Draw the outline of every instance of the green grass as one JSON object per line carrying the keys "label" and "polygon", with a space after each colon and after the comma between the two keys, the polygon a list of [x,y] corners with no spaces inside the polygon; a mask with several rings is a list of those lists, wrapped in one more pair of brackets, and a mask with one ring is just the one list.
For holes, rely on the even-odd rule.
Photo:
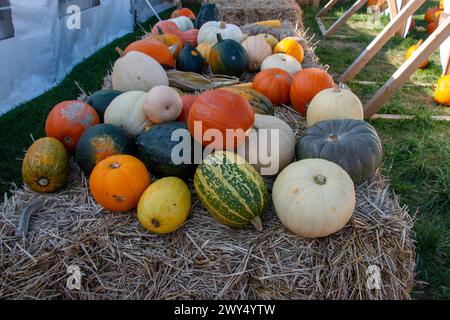
{"label": "green grass", "polygon": [[[377,120],[371,121],[381,136],[384,148],[384,158],[382,172],[389,177],[393,191],[401,197],[401,203],[408,206],[412,215],[416,214],[415,230],[417,244],[417,279],[429,284],[415,286],[413,297],[420,299],[450,299],[450,133],[450,123],[430,120],[432,115],[450,115],[449,108],[436,105],[433,101],[431,85],[436,82],[441,73],[438,51],[431,58],[430,66],[424,70],[417,70],[405,86],[400,89],[381,109],[379,113],[405,114],[414,115],[414,120],[404,121],[395,121]],[[353,91],[364,100],[369,99],[384,82],[391,76],[404,60],[404,55],[408,47],[427,37],[423,15],[426,7],[435,6],[439,1],[428,1],[414,16],[417,28],[405,39],[398,37],[392,38],[374,58],[349,84]],[[380,30],[371,30],[367,28],[367,15],[364,8],[350,19],[348,23],[337,32],[336,36],[319,43],[316,52],[323,64],[329,65],[329,71],[336,77],[343,73]],[[309,7],[304,7],[305,26],[310,28],[311,32],[319,33],[314,17],[317,11]],[[324,20],[327,27],[344,12],[344,8],[338,6],[326,15],[331,17]],[[370,81],[374,84],[361,83],[361,81]],[[389,21],[383,18],[383,26]]]}

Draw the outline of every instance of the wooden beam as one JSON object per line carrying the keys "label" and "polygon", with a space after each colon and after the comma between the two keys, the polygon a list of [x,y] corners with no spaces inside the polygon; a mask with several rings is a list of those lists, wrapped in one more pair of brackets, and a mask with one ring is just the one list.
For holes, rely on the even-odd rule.
{"label": "wooden beam", "polygon": [[368,0],[357,0],[349,10],[348,10],[335,22],[332,25],[323,35],[325,37],[329,37],[333,35],[336,31],[360,9],[366,4]]}
{"label": "wooden beam", "polygon": [[365,118],[369,118],[377,112],[384,103],[392,97],[395,93],[409,78],[419,67],[425,59],[426,60],[450,35],[450,17],[448,17],[425,41],[412,55],[410,58],[405,61],[402,65],[392,76],[364,106],[364,114]]}
{"label": "wooden beam", "polygon": [[319,29],[322,35],[324,35],[326,33],[326,29],[321,19],[319,18],[321,17],[317,17],[314,19],[316,19]]}
{"label": "wooden beam", "polygon": [[[387,114],[376,114],[371,117],[371,119],[396,120],[410,120],[414,119],[414,115],[405,115]],[[431,119],[435,121],[450,121],[450,116],[431,116]]]}
{"label": "wooden beam", "polygon": [[449,54],[448,60],[445,67],[444,65],[443,68],[443,72],[442,76],[449,75],[450,75],[450,56]]}
{"label": "wooden beam", "polygon": [[321,17],[325,15],[339,0],[330,0],[324,7],[317,15],[317,17]]}
{"label": "wooden beam", "polygon": [[339,81],[342,82],[347,82],[356,76],[359,72],[378,52],[383,46],[395,33],[398,29],[400,24],[406,21],[426,0],[415,0],[409,2],[399,13],[368,46],[361,54],[353,63],[344,73],[341,77]]}

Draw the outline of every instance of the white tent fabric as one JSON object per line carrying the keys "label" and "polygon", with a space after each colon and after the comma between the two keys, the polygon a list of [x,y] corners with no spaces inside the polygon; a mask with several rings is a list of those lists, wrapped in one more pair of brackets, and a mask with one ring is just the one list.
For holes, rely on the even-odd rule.
{"label": "white tent fabric", "polygon": [[[12,22],[14,27],[14,36],[0,41],[0,68],[2,76],[0,78],[0,115],[10,110],[16,106],[41,94],[54,86],[65,77],[75,65],[94,53],[115,39],[132,31],[136,10],[139,20],[145,20],[153,15],[144,0],[10,0]],[[61,10],[62,3],[68,6],[72,3],[81,4],[96,4],[80,11],[80,29],[68,29],[66,22],[71,17]],[[153,1],[149,1],[159,12],[173,5],[173,1]]]}

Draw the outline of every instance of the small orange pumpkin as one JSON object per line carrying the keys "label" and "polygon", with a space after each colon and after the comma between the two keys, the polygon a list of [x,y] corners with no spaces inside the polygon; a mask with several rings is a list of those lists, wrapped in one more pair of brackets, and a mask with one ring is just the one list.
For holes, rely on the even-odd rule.
{"label": "small orange pumpkin", "polygon": [[269,68],[258,73],[253,81],[252,88],[267,97],[272,103],[276,105],[283,104],[289,104],[290,100],[290,89],[293,78],[291,74],[281,69],[277,68]]}
{"label": "small orange pumpkin", "polygon": [[439,79],[434,92],[434,98],[437,103],[442,104],[448,106],[450,106],[450,75],[445,75]]}
{"label": "small orange pumpkin", "polygon": [[275,46],[273,53],[282,53],[287,54],[295,58],[296,58],[299,63],[302,63],[304,58],[304,51],[302,47],[295,38],[290,37],[282,40]]}
{"label": "small orange pumpkin", "polygon": [[[423,42],[422,38],[417,44],[410,47],[410,49],[409,47],[405,56],[405,60],[409,59],[414,52],[420,47]],[[418,67],[422,69],[423,69],[427,67],[429,63],[429,60],[427,59]]]}
{"label": "small orange pumpkin", "polygon": [[177,36],[181,39],[182,35],[182,32],[178,27],[173,21],[165,20],[157,22],[152,29],[152,33],[155,34],[159,34],[159,29],[161,29],[163,33],[167,34],[173,34]]}
{"label": "small orange pumpkin", "polygon": [[182,107],[182,111],[180,115],[177,120],[177,121],[182,122],[187,122],[190,110],[195,101],[197,97],[198,96],[190,95],[185,95],[181,97],[183,103]]}
{"label": "small orange pumpkin", "polygon": [[183,47],[183,43],[181,39],[177,36],[174,34],[166,33],[165,34],[159,26],[158,29],[158,34],[150,34],[144,39],[149,40],[155,40],[161,42],[166,45],[169,49],[171,48],[175,48],[173,56],[176,58],[181,51]]}
{"label": "small orange pumpkin", "polygon": [[433,7],[435,8],[428,8],[425,13],[424,20],[429,23],[436,20],[439,16],[436,16],[436,12],[437,14],[438,12],[443,10],[438,7]]}
{"label": "small orange pumpkin", "polygon": [[125,49],[125,53],[132,51],[137,51],[145,54],[153,58],[165,68],[173,68],[175,63],[174,56],[166,45],[156,40],[139,40],[132,43]]}
{"label": "small orange pumpkin", "polygon": [[428,24],[426,30],[427,33],[431,35],[437,28],[438,27],[438,23],[437,21],[433,21],[429,23]]}
{"label": "small orange pumpkin", "polygon": [[316,94],[325,89],[334,87],[334,82],[330,75],[325,71],[318,68],[307,68],[299,71],[294,77],[290,92],[291,101],[294,106],[298,112],[305,116],[306,116],[307,106],[316,95]]}
{"label": "small orange pumpkin", "polygon": [[127,211],[136,207],[142,194],[150,184],[150,175],[144,164],[138,159],[129,155],[116,155],[107,158],[98,163],[92,172],[89,180],[90,190],[94,198],[100,205],[109,210],[114,211]]}
{"label": "small orange pumpkin", "polygon": [[188,8],[183,8],[181,4],[181,1],[177,1],[177,9],[171,13],[171,19],[176,18],[182,16],[188,17],[189,19],[194,20],[196,19],[196,16],[193,11]]}
{"label": "small orange pumpkin", "polygon": [[81,101],[70,100],[72,101],[64,101],[56,105],[51,111],[47,117],[45,127],[46,135],[57,139],[63,143],[68,152],[73,152],[81,135],[89,128],[100,123],[99,118],[97,113],[93,107]]}

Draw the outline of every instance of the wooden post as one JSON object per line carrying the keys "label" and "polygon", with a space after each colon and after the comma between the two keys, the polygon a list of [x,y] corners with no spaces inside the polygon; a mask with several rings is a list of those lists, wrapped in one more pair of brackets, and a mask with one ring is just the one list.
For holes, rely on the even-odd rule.
{"label": "wooden post", "polygon": [[325,15],[339,0],[330,0],[324,7],[317,15],[317,17],[321,17]]}
{"label": "wooden post", "polygon": [[392,97],[399,87],[401,87],[418,68],[422,63],[425,60],[450,36],[450,17],[447,17],[445,21],[441,24],[438,27],[412,55],[410,58],[405,61],[402,65],[383,86],[367,103],[364,107],[364,114],[365,118],[369,118],[377,112],[384,103]]}
{"label": "wooden post", "polygon": [[335,22],[332,25],[323,35],[325,37],[329,37],[333,35],[336,31],[360,9],[366,4],[368,0],[357,0],[349,10],[348,10]]}
{"label": "wooden post", "polygon": [[344,83],[349,81],[357,75],[362,68],[374,57],[383,46],[395,33],[398,29],[400,25],[406,21],[426,0],[415,0],[409,2],[399,13],[368,46],[361,54],[353,63],[344,73],[341,77],[339,81]]}
{"label": "wooden post", "polygon": [[449,75],[450,75],[450,54],[446,65],[447,66],[443,66],[443,72],[442,76]]}

